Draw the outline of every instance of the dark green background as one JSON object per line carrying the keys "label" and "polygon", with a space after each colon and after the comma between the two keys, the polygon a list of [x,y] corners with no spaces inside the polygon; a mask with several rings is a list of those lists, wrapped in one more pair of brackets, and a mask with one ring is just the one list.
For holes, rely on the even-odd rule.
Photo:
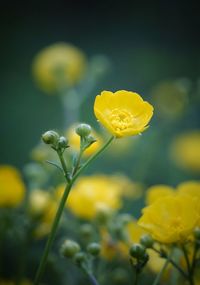
{"label": "dark green background", "polygon": [[[92,117],[92,101],[97,92],[104,89],[112,90],[123,89],[135,90],[147,98],[149,91],[154,84],[163,79],[174,79],[178,77],[187,77],[193,80],[197,79],[199,75],[200,52],[199,22],[199,9],[194,5],[194,1],[76,1],[40,1],[9,1],[1,4],[1,15],[0,76],[1,80],[0,91],[0,162],[11,164],[21,167],[29,160],[29,151],[39,141],[41,133],[50,128],[57,128],[62,125],[62,117],[61,106],[56,96],[49,97],[42,93],[35,85],[31,76],[31,63],[34,56],[41,48],[58,41],[70,42],[82,49],[89,57],[96,54],[106,54],[113,63],[113,71],[97,86],[97,90],[91,96],[91,106],[84,105],[83,118],[87,120],[84,114],[88,112]],[[198,122],[191,118],[190,126],[198,127]]]}

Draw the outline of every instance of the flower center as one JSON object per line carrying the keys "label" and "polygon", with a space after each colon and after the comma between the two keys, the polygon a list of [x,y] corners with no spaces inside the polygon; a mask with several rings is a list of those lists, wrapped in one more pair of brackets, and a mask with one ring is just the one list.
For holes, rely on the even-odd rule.
{"label": "flower center", "polygon": [[112,127],[117,131],[121,131],[131,127],[133,126],[133,116],[129,111],[122,109],[123,110],[119,109],[115,108],[117,109],[113,109],[109,117]]}
{"label": "flower center", "polygon": [[183,227],[181,222],[181,218],[179,217],[175,217],[177,218],[173,218],[170,222],[170,227],[173,228],[181,230]]}

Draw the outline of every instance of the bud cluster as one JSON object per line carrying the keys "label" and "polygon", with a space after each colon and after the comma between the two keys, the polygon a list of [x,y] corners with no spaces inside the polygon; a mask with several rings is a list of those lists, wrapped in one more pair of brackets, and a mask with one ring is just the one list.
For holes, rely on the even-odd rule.
{"label": "bud cluster", "polygon": [[56,150],[63,150],[67,148],[68,147],[68,143],[67,139],[63,136],[58,136],[60,135],[56,132],[52,130],[46,132],[42,135],[42,139],[45,144],[47,144],[51,145],[52,148]]}
{"label": "bud cluster", "polygon": [[80,136],[81,140],[81,151],[84,151],[86,149],[95,142],[96,142],[96,139],[91,135],[92,129],[90,125],[83,123],[82,123],[77,126],[75,132],[76,130],[76,134]]}

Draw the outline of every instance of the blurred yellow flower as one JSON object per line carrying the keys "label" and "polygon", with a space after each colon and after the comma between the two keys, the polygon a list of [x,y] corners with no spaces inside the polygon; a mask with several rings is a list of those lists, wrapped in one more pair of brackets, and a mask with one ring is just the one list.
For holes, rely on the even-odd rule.
{"label": "blurred yellow flower", "polygon": [[[80,149],[80,137],[75,131],[77,124],[73,125],[66,131],[66,137],[69,141],[70,148],[76,152],[78,152]],[[103,142],[101,137],[93,130],[91,133],[91,134],[96,140],[96,142],[95,142],[91,145],[85,150],[83,155],[85,156],[89,156],[93,154],[101,147]]]}
{"label": "blurred yellow flower", "polygon": [[139,219],[138,224],[151,234],[154,239],[160,242],[164,243],[185,242],[189,237],[192,233],[199,219],[198,203],[197,199],[188,196],[188,195],[178,194],[180,195],[173,196],[169,195],[159,199],[154,203],[147,207],[143,209],[143,216]]}
{"label": "blurred yellow flower", "polygon": [[184,182],[180,184],[179,184],[177,189],[179,193],[190,195],[190,196],[195,197],[200,200],[200,182],[198,181],[188,181]]}
{"label": "blurred yellow flower", "polygon": [[22,202],[25,196],[25,186],[23,182],[20,174],[19,171],[15,168],[11,166],[7,165],[1,165],[0,168],[0,207],[14,207],[19,206]]}
{"label": "blurred yellow flower", "polygon": [[136,135],[141,133],[149,126],[147,126],[153,114],[153,107],[147,102],[143,101],[142,97],[136,93],[122,90],[115,92],[105,91],[101,92],[101,95],[97,95],[95,100],[94,107],[94,112],[96,117],[104,127],[116,137],[119,138],[123,137]]}
{"label": "blurred yellow flower", "polygon": [[[113,211],[119,209],[121,206],[121,195],[119,186],[113,179],[103,175],[96,175],[92,176],[87,176],[80,178],[74,186],[70,194],[66,205],[70,210],[74,214],[82,218],[89,219],[94,218],[99,211],[106,209]],[[58,195],[60,196],[64,189],[64,185],[60,185],[57,190]]]}
{"label": "blurred yellow flower", "polygon": [[51,225],[55,216],[57,208],[57,203],[53,198],[50,193],[46,191],[38,189],[34,189],[36,190],[32,190],[29,196],[28,203],[28,209],[31,216],[39,222],[35,231],[35,237],[40,238],[48,234],[51,228]]}
{"label": "blurred yellow flower", "polygon": [[172,143],[171,148],[171,156],[172,158],[178,166],[182,168],[190,171],[199,173],[200,171],[200,130],[192,130],[194,131],[190,131],[183,133],[176,137]]}
{"label": "blurred yellow flower", "polygon": [[185,83],[181,80],[176,80],[174,81],[164,81],[157,84],[153,89],[151,93],[153,99],[155,103],[155,108],[158,113],[162,116],[170,118],[170,119],[178,116],[182,114],[186,107],[188,103],[188,89]]}
{"label": "blurred yellow flower", "polygon": [[169,186],[160,184],[161,185],[156,185],[149,187],[146,193],[146,204],[149,205],[153,203],[159,199],[165,196],[171,195],[175,195],[175,192],[173,188]]}
{"label": "blurred yellow flower", "polygon": [[45,91],[50,93],[56,91],[65,86],[71,86],[75,84],[80,80],[83,75],[86,68],[86,60],[85,56],[82,51],[73,45],[61,42],[53,44],[45,48],[38,53],[34,59],[32,68],[34,77],[39,86]]}

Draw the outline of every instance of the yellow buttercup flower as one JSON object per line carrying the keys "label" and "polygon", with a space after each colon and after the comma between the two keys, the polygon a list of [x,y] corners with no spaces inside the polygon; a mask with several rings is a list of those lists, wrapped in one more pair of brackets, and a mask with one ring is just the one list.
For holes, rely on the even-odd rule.
{"label": "yellow buttercup flower", "polygon": [[51,93],[56,91],[65,86],[72,86],[80,80],[83,75],[86,68],[86,60],[85,56],[81,50],[74,46],[70,44],[64,43],[57,43],[45,48],[38,53],[35,58],[33,64],[33,74],[36,81],[41,88],[45,91]]}
{"label": "yellow buttercup flower", "polygon": [[123,90],[115,92],[105,91],[101,92],[101,95],[97,95],[94,105],[94,112],[96,117],[108,131],[112,133],[115,137],[119,138],[123,137],[136,135],[142,133],[149,126],[147,126],[153,114],[153,107],[147,102],[142,100],[141,96],[136,93]]}
{"label": "yellow buttercup flower", "polygon": [[193,197],[195,197],[200,200],[200,182],[198,181],[187,181],[185,182],[184,182],[178,185],[178,189],[177,187],[178,192],[184,194],[189,195]]}
{"label": "yellow buttercup flower", "polygon": [[164,243],[185,242],[189,238],[198,222],[199,218],[198,207],[198,200],[187,195],[180,194],[175,196],[168,196],[161,198],[154,203],[147,207],[143,209],[143,216],[139,219],[138,224],[151,234],[154,239],[160,242]]}
{"label": "yellow buttercup flower", "polygon": [[194,131],[190,131],[183,133],[176,137],[172,143],[171,148],[171,156],[172,158],[178,166],[184,169],[194,172],[199,173],[200,171],[200,130],[192,130]]}
{"label": "yellow buttercup flower", "polygon": [[39,222],[35,231],[35,237],[40,238],[44,236],[50,232],[51,226],[55,216],[57,208],[57,203],[53,198],[50,193],[46,191],[38,189],[34,189],[36,190],[32,190],[29,196],[28,205],[29,212],[31,216]]}
{"label": "yellow buttercup flower", "polygon": [[[75,124],[68,129],[66,133],[66,137],[69,141],[70,148],[74,151],[77,152],[80,150],[80,137],[75,131],[77,124]],[[85,156],[89,156],[93,154],[102,146],[102,142],[103,142],[101,137],[93,130],[92,130],[91,134],[96,140],[96,142],[95,142],[86,149],[83,154]]]}
{"label": "yellow buttercup flower", "polygon": [[160,184],[162,185],[155,185],[148,188],[146,195],[146,204],[150,205],[159,199],[165,196],[171,195],[175,195],[175,192],[173,188],[169,186]]}
{"label": "yellow buttercup flower", "polygon": [[0,168],[0,207],[14,207],[19,206],[22,202],[24,198],[25,194],[25,186],[23,182],[20,174],[18,170],[15,168],[11,166],[5,165],[1,165]]}
{"label": "yellow buttercup flower", "polygon": [[[106,209],[113,211],[119,209],[121,205],[121,195],[120,190],[118,184],[108,177],[101,175],[94,176],[88,176],[80,178],[74,186],[70,194],[66,205],[70,210],[73,213],[79,217],[87,219],[91,219],[95,217],[99,210]],[[64,185],[60,185],[57,190],[58,195],[60,196],[64,189]]]}

